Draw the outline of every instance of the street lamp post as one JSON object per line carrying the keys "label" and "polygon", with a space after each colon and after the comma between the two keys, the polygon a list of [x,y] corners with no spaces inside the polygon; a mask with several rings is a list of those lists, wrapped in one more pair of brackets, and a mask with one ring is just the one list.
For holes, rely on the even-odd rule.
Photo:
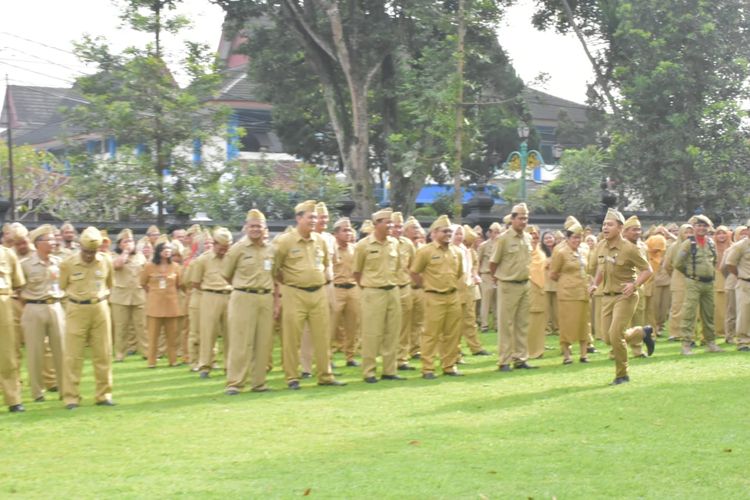
{"label": "street lamp post", "polygon": [[515,151],[510,154],[504,166],[510,166],[510,169],[515,170],[517,164],[521,172],[520,181],[521,179],[520,195],[521,201],[526,201],[526,171],[529,165],[529,160],[533,161],[534,165],[544,165],[544,161],[540,152],[535,150],[529,150],[527,140],[530,134],[529,126],[522,122],[517,128],[518,135],[521,140],[519,151]]}

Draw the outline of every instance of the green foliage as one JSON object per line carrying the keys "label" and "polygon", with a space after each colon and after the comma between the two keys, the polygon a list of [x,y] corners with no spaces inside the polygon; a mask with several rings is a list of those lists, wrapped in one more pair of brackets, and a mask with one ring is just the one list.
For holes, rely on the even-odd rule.
{"label": "green foliage", "polygon": [[455,213],[455,209],[453,195],[452,193],[445,193],[437,196],[431,205],[436,214],[442,215],[443,214],[453,217]]}
{"label": "green foliage", "polygon": [[424,206],[414,209],[413,214],[416,217],[437,217],[438,213],[433,206],[427,205],[429,206]]}

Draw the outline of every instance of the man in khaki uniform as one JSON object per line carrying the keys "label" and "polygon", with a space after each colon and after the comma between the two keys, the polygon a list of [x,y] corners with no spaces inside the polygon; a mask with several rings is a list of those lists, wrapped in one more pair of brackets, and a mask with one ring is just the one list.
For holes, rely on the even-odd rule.
{"label": "man in khaki uniform", "polygon": [[[477,287],[479,280],[477,272],[478,259],[472,245],[478,236],[469,225],[453,225],[452,243],[458,250],[462,258],[462,265],[464,272],[464,277],[459,283],[458,292],[462,308],[461,335],[465,340],[473,356],[487,356],[491,354],[483,348],[479,339],[476,318],[476,302],[479,297],[479,291]],[[458,347],[460,351],[460,340]]]}
{"label": "man in khaki uniform", "polygon": [[225,340],[223,348],[226,367],[227,355],[230,349],[231,340],[227,334],[228,327],[227,314],[229,295],[232,291],[232,287],[226,280],[223,275],[224,258],[232,242],[232,233],[224,227],[216,227],[211,235],[214,242],[212,250],[204,253],[194,261],[191,267],[190,278],[192,282],[192,287],[201,291],[200,314],[200,335],[199,362],[200,378],[207,379],[213,367],[214,359],[214,347],[219,336]]}
{"label": "man in khaki uniform", "polygon": [[61,251],[67,255],[71,255],[77,252],[79,248],[79,244],[75,241],[77,236],[77,232],[74,226],[71,223],[67,222],[62,225],[60,229],[62,240]]}
{"label": "man in khaki uniform", "polygon": [[295,206],[296,227],[277,238],[274,256],[273,274],[281,285],[282,309],[283,365],[289,390],[299,390],[299,350],[303,328],[308,325],[312,338],[319,385],[332,386],[341,386],[346,384],[335,380],[330,367],[330,311],[325,286],[327,282],[326,269],[329,263],[328,247],[321,235],[313,231],[317,220],[315,209],[315,201],[308,200]]}
{"label": "man in khaki uniform", "polygon": [[[424,290],[421,286],[417,286],[412,280],[410,285],[412,298],[412,307],[409,327],[409,342],[406,352],[400,349],[399,353],[398,366],[398,370],[409,371],[416,369],[408,364],[410,359],[421,359],[420,346],[420,341],[424,328]],[[403,236],[411,242],[415,250],[415,255],[417,249],[424,245],[424,231],[421,227],[419,222],[415,217],[411,216],[405,221],[403,229]]]}
{"label": "man in khaki uniform", "polygon": [[728,227],[722,225],[717,227],[713,238],[716,245],[717,257],[717,265],[715,270],[714,291],[714,320],[716,337],[726,338],[726,331],[725,327],[727,306],[725,284],[725,275],[719,270],[724,259],[724,255],[732,243],[731,239],[731,235]]}
{"label": "man in khaki uniform", "polygon": [[617,385],[629,382],[628,367],[628,358],[625,333],[637,306],[638,298],[635,292],[652,274],[649,263],[637,247],[623,238],[621,234],[625,220],[620,212],[609,208],[603,223],[604,240],[596,247],[597,273],[590,293],[601,287],[602,297],[601,322],[606,342],[611,345],[616,367],[616,375],[612,385]]}
{"label": "man in khaki uniform", "polygon": [[17,354],[17,343],[13,328],[13,311],[11,303],[11,293],[26,284],[22,269],[14,252],[3,245],[0,249],[0,383],[5,403],[12,413],[26,411],[21,401],[21,394],[19,370],[19,362]]}
{"label": "man in khaki uniform", "polygon": [[736,307],[736,316],[734,332],[727,332],[727,334],[733,333],[733,339],[737,346],[737,351],[750,352],[750,238],[745,236],[728,249],[725,261],[725,268],[728,274],[737,278],[734,292]]}
{"label": "man in khaki uniform", "polygon": [[372,214],[373,228],[372,234],[360,241],[355,248],[353,272],[358,283],[362,288],[361,294],[362,306],[362,358],[363,378],[366,383],[376,383],[376,361],[379,353],[382,357],[382,380],[404,380],[396,374],[397,368],[397,351],[401,329],[402,312],[400,290],[398,286],[400,266],[399,240],[389,235],[391,230],[392,209],[387,208]]}
{"label": "man in khaki uniform", "polygon": [[497,287],[490,271],[490,260],[494,252],[497,238],[500,235],[501,229],[500,223],[494,222],[490,225],[489,232],[489,238],[480,245],[477,253],[479,264],[479,275],[481,279],[480,287],[481,295],[480,323],[482,332],[487,332],[489,329],[489,317],[490,311],[496,319],[497,317]]}
{"label": "man in khaki uniform", "polygon": [[252,392],[264,392],[268,390],[266,383],[266,367],[273,345],[272,331],[273,327],[274,303],[274,284],[272,276],[273,251],[271,245],[265,241],[266,221],[265,215],[257,209],[251,209],[246,216],[245,233],[246,237],[231,247],[223,260],[223,275],[233,288],[228,304],[229,342],[229,349],[227,353],[227,370],[226,395],[237,395],[249,380]]}
{"label": "man in khaki uniform", "polygon": [[693,235],[693,227],[689,224],[684,224],[678,228],[678,240],[668,247],[663,264],[667,273],[670,275],[670,290],[671,294],[669,320],[669,341],[678,341],[682,339],[682,321],[684,314],[684,303],[687,279],[684,274],[674,268],[674,263],[681,243]]}
{"label": "man in khaki uniform", "polygon": [[685,297],[683,306],[681,331],[683,340],[682,349],[682,355],[692,355],[691,347],[695,332],[696,318],[699,308],[702,325],[702,330],[707,352],[719,352],[723,350],[715,344],[714,315],[714,279],[717,256],[715,244],[707,235],[708,230],[712,223],[705,215],[697,215],[693,224],[694,235],[681,243],[676,252],[676,257],[674,261],[674,268],[684,274],[687,279],[685,283]]}
{"label": "man in khaki uniform", "polygon": [[423,246],[417,250],[411,269],[412,279],[416,285],[424,288],[425,325],[421,340],[422,377],[429,380],[437,378],[434,372],[434,357],[436,350],[440,353],[443,374],[449,376],[463,376],[456,368],[459,355],[458,344],[461,332],[461,305],[457,290],[464,275],[461,256],[457,250],[450,243],[452,232],[448,216],[442,215],[435,220],[430,228],[432,238],[432,242]]}
{"label": "man in khaki uniform", "polygon": [[35,254],[24,260],[21,264],[26,282],[19,295],[24,305],[21,321],[25,337],[29,383],[33,400],[39,402],[45,400],[43,376],[45,351],[49,345],[54,368],[55,386],[59,389],[63,387],[63,365],[64,357],[63,342],[65,327],[64,312],[61,303],[63,293],[59,285],[60,267],[61,259],[52,255],[55,231],[53,226],[45,224],[31,232],[30,237],[37,249]]}
{"label": "man in khaki uniform", "polygon": [[490,269],[498,285],[498,335],[499,371],[507,372],[511,370],[511,361],[516,369],[535,369],[527,363],[528,355],[527,340],[528,336],[530,297],[529,270],[532,248],[531,237],[525,230],[528,223],[528,208],[524,202],[512,207],[510,218],[511,228],[498,237],[494,252],[490,262]]}
{"label": "man in khaki uniform", "polygon": [[415,370],[408,364],[410,347],[412,335],[412,329],[415,294],[412,289],[411,282],[410,267],[414,257],[416,249],[411,240],[404,236],[404,221],[402,212],[393,212],[391,219],[391,236],[398,240],[399,268],[397,275],[397,284],[400,290],[401,320],[397,360],[398,368],[402,370]]}
{"label": "man in khaki uniform", "polygon": [[[13,241],[13,245],[12,249],[15,253],[20,264],[34,255],[36,250],[29,237],[29,231],[24,225],[18,222],[11,223]],[[25,334],[24,336],[21,320],[24,306],[17,295],[14,295],[12,304],[13,310],[13,314],[14,332],[16,344],[16,352],[19,364],[20,366],[22,355],[21,348],[24,342]]]}
{"label": "man in khaki uniform", "polygon": [[341,218],[335,222],[333,232],[336,242],[332,258],[334,300],[331,305],[331,336],[336,335],[340,324],[343,335],[339,343],[346,357],[346,365],[350,367],[361,366],[354,358],[360,336],[361,297],[359,288],[354,275],[354,258],[355,246],[353,242],[354,231],[349,218]]}
{"label": "man in khaki uniform", "polygon": [[114,406],[112,399],[112,360],[111,319],[107,299],[113,284],[113,272],[111,260],[98,250],[102,242],[102,235],[95,227],[88,227],[82,233],[80,239],[80,251],[62,262],[60,266],[60,287],[66,292],[68,300],[66,308],[66,325],[64,347],[64,376],[63,399],[67,409],[74,409],[80,405],[81,398],[79,388],[85,350],[87,342],[91,349],[96,386],[95,395],[95,404],[101,406]]}
{"label": "man in khaki uniform", "polygon": [[117,236],[117,248],[113,257],[114,283],[110,299],[114,332],[114,340],[115,362],[122,362],[127,354],[139,352],[145,357],[147,341],[145,327],[145,292],[140,283],[140,275],[146,260],[143,255],[135,251],[135,242],[132,231],[124,228]]}
{"label": "man in khaki uniform", "polygon": [[[640,221],[637,216],[633,215],[627,219],[623,225],[622,235],[624,239],[636,246],[641,253],[644,259],[648,261],[648,248],[641,238],[642,232],[642,227]],[[638,288],[634,294],[638,297],[636,308],[630,322],[629,327],[643,326],[647,324],[646,317],[646,282]],[[643,351],[643,344],[631,340],[628,344],[632,350],[632,356],[636,358],[640,358],[649,357]]]}

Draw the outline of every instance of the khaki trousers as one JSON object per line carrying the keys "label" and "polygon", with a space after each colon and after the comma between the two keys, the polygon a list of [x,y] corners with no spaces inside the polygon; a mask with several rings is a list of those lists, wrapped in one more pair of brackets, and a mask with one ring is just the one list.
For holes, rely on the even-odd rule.
{"label": "khaki trousers", "polygon": [[714,290],[714,316],[715,336],[718,337],[725,338],[726,336],[725,324],[726,318],[726,293],[722,290]]}
{"label": "khaki trousers", "polygon": [[176,365],[177,361],[178,330],[179,322],[179,317],[157,317],[147,316],[148,336],[148,344],[147,357],[149,366],[155,366],[157,361],[157,354],[159,347],[162,328],[165,334],[165,342],[166,350],[170,366]]}
{"label": "khaki trousers", "polygon": [[603,295],[595,294],[591,296],[592,302],[592,327],[596,339],[603,341],[609,344],[607,340],[607,334],[602,325],[602,299]]}
{"label": "khaki trousers", "polygon": [[313,292],[304,291],[290,286],[283,286],[282,299],[282,362],[287,382],[299,380],[300,348],[302,334],[305,324],[309,327],[317,371],[318,383],[324,383],[334,379],[330,368],[330,313],[326,288],[321,288]]}
{"label": "khaki trousers", "polygon": [[376,376],[377,357],[379,353],[382,357],[382,375],[396,375],[397,365],[397,352],[401,327],[401,306],[400,289],[396,287],[390,290],[385,290],[374,288],[363,288],[361,293],[362,309],[362,369],[364,378]]}
{"label": "khaki trousers", "polygon": [[480,287],[481,296],[480,319],[481,328],[485,329],[489,327],[489,317],[490,311],[496,319],[497,317],[497,301],[496,303],[497,288],[491,273],[482,273]]}
{"label": "khaki trousers", "polygon": [[57,389],[63,391],[63,376],[65,315],[62,306],[59,302],[54,304],[26,304],[21,319],[21,323],[24,331],[27,360],[27,367],[32,400],[43,396],[45,385],[43,373],[47,346],[51,349]]}
{"label": "khaki trousers", "polygon": [[413,357],[420,354],[421,344],[421,340],[424,330],[424,319],[425,303],[424,298],[425,294],[424,289],[412,289],[413,303],[411,317],[411,336],[409,348],[409,356]]}
{"label": "khaki trousers", "polygon": [[224,343],[223,349],[225,365],[226,367],[226,354],[229,348],[229,340],[227,334],[227,308],[229,300],[229,295],[209,292],[205,291],[201,291],[200,312],[200,335],[199,358],[199,367],[201,371],[211,371],[214,360],[214,347],[217,341],[218,336],[223,337]]}
{"label": "khaki trousers", "polygon": [[360,338],[360,325],[361,307],[360,288],[356,286],[348,289],[334,287],[333,292],[333,301],[331,305],[331,338],[334,338],[339,330],[343,330],[343,337],[340,343],[340,348],[345,354],[347,362],[353,360]]}
{"label": "khaki trousers", "polygon": [[189,324],[188,343],[188,354],[191,368],[195,369],[199,368],[200,330],[200,303],[202,294],[199,290],[193,289],[190,295],[188,311]]}
{"label": "khaki trousers", "polygon": [[226,387],[240,389],[244,387],[249,379],[252,389],[259,389],[264,387],[266,383],[266,371],[269,357],[273,347],[273,294],[260,295],[237,291],[233,291],[230,297],[228,307],[229,335],[230,339],[229,344],[230,348],[227,354],[227,378]]}
{"label": "khaki trousers", "polygon": [[410,358],[411,344],[412,339],[413,317],[415,302],[415,294],[412,290],[410,284],[400,289],[401,323],[397,360],[398,365],[407,364]]}
{"label": "khaki trousers", "polygon": [[461,312],[461,305],[457,292],[445,294],[428,293],[424,292],[424,310],[430,312],[424,315],[424,329],[420,340],[421,350],[422,374],[434,373],[434,359],[437,349],[440,354],[443,373],[455,371],[455,366],[458,359],[458,351],[457,346],[460,338]]}
{"label": "khaki trousers", "polygon": [[750,283],[743,280],[739,280],[735,290],[736,300],[736,317],[735,340],[738,347],[743,346],[750,345]]}
{"label": "khaki trousers", "polygon": [[714,296],[713,283],[705,283],[690,279],[686,279],[686,283],[685,298],[682,310],[682,319],[681,330],[683,341],[688,342],[692,341],[695,335],[696,317],[700,308],[700,316],[702,323],[702,328],[703,338],[705,342],[712,342],[715,340],[714,319]]}
{"label": "khaki trousers", "polygon": [[21,403],[21,393],[17,347],[18,346],[14,327],[14,316],[12,303],[13,301],[9,295],[0,295],[0,385],[4,398],[5,406],[13,406]]}
{"label": "khaki trousers", "polygon": [[[642,288],[633,294],[638,296],[637,305],[630,322],[628,326],[632,328],[633,327],[642,326],[646,325],[646,299]],[[626,338],[626,343],[631,347],[633,356],[641,356],[643,353],[643,344],[636,341],[628,342]]]}
{"label": "khaki trousers", "polygon": [[[300,348],[300,364],[303,372],[308,373],[312,373],[313,357],[315,348],[311,333],[308,328],[305,328],[302,334]],[[334,296],[333,287],[331,283],[323,287],[325,291],[329,308],[333,307]],[[329,353],[329,358],[333,358]]]}
{"label": "khaki trousers", "polygon": [[111,399],[112,389],[112,359],[111,322],[109,306],[106,301],[95,304],[84,305],[68,302],[66,308],[64,346],[64,368],[63,399],[66,404],[79,404],[81,400],[79,387],[83,365],[86,345],[90,345],[95,379],[95,403]]}
{"label": "khaki trousers", "polygon": [[682,330],[683,308],[685,297],[685,290],[671,291],[671,303],[669,321],[669,337],[678,339],[682,338]]}
{"label": "khaki trousers", "polygon": [[127,351],[136,351],[144,355],[147,351],[146,327],[145,322],[145,311],[143,305],[129,305],[111,304],[111,310],[114,333],[114,351],[115,359],[122,360],[126,355]]}
{"label": "khaki trousers", "polygon": [[498,348],[499,358],[498,365],[508,365],[512,362],[517,363],[525,362],[528,358],[528,350],[527,343],[529,328],[530,282],[520,283],[504,282],[500,281],[498,285]]}
{"label": "khaki trousers", "polygon": [[[476,284],[465,288],[461,293],[462,318],[461,321],[461,332],[464,339],[472,354],[476,353],[484,349],[479,339],[476,320]],[[459,342],[459,350],[460,348],[460,340]]]}
{"label": "khaki trousers", "polygon": [[604,332],[606,332],[605,341],[611,345],[616,367],[616,377],[625,377],[628,373],[628,359],[625,335],[625,331],[631,321],[639,299],[635,293],[626,299],[623,295],[605,295],[601,297],[602,307],[602,327]]}
{"label": "khaki trousers", "polygon": [[528,357],[532,359],[542,358],[545,350],[545,340],[548,321],[546,303],[546,295],[543,289],[530,281],[529,302],[529,324],[527,340],[527,345]]}
{"label": "khaki trousers", "polygon": [[670,287],[668,286],[653,286],[653,293],[651,302],[652,306],[652,312],[654,319],[653,327],[655,332],[661,331],[664,327],[669,317],[670,303],[671,296]]}
{"label": "khaki trousers", "polygon": [[548,323],[550,331],[559,331],[558,316],[558,312],[557,295],[556,291],[545,291],[546,304],[548,319]]}
{"label": "khaki trousers", "polygon": [[725,300],[726,304],[725,317],[725,339],[729,342],[733,342],[736,336],[737,301],[736,289],[728,289],[725,291],[726,295]]}

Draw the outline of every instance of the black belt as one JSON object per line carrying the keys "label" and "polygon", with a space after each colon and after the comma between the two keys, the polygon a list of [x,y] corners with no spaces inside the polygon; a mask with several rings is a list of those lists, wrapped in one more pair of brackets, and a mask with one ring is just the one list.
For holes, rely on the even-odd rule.
{"label": "black belt", "polygon": [[405,287],[409,286],[408,282],[407,284],[399,285],[397,286],[401,289],[405,288]]}
{"label": "black belt", "polygon": [[393,289],[396,288],[397,285],[386,285],[388,286],[374,287],[366,287],[364,288],[383,290],[388,291]]}
{"label": "black belt", "polygon": [[317,286],[305,287],[301,287],[293,285],[288,285],[288,286],[301,290],[308,292],[314,292],[322,288],[323,285]]}
{"label": "black belt", "polygon": [[246,293],[263,295],[268,294],[272,292],[272,290],[268,289],[245,288],[234,288],[235,291],[238,291]]}
{"label": "black belt", "polygon": [[622,292],[606,292],[602,294],[605,296],[615,296],[622,295]]}
{"label": "black belt", "polygon": [[425,290],[426,293],[430,293],[442,295],[447,295],[456,292],[456,289],[455,288],[445,291],[429,290]]}
{"label": "black belt", "polygon": [[83,300],[82,301],[76,300],[72,298],[69,298],[69,301],[75,304],[82,305],[90,305],[97,304],[106,300],[106,298],[102,298]]}
{"label": "black belt", "polygon": [[501,282],[506,283],[521,284],[525,284],[530,280],[526,279],[524,280],[501,280]]}
{"label": "black belt", "polygon": [[61,298],[46,298],[48,299],[30,300],[25,300],[23,301],[27,304],[52,304],[60,302]]}
{"label": "black belt", "polygon": [[750,282],[750,278],[744,278],[738,277],[738,279],[748,282]]}
{"label": "black belt", "polygon": [[709,277],[701,277],[685,276],[690,279],[703,283],[710,283],[714,281],[714,277],[707,278]]}
{"label": "black belt", "polygon": [[350,284],[347,283],[343,284],[336,284],[332,285],[336,288],[345,289],[351,289],[355,287],[357,285],[353,284]]}
{"label": "black belt", "polygon": [[224,294],[222,295],[230,294],[231,292],[231,290],[217,290],[205,289],[201,289],[201,291],[206,292],[217,294]]}

